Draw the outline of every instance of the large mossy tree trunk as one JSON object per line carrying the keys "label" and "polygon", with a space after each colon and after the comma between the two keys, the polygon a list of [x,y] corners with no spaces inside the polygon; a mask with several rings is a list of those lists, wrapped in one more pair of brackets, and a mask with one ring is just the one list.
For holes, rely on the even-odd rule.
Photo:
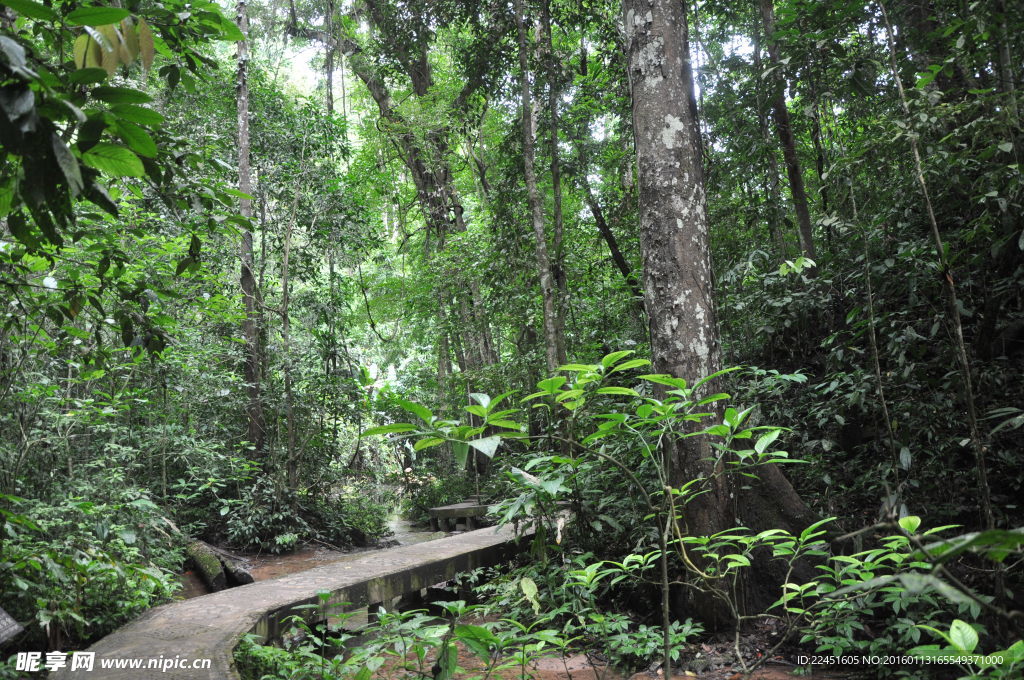
{"label": "large mossy tree trunk", "polygon": [[[653,365],[656,371],[687,379],[691,383],[720,369],[720,344],[715,311],[704,179],[688,49],[686,17],[683,4],[669,0],[624,0],[623,9],[639,177],[640,236],[646,309],[648,313]],[[694,437],[671,442],[665,457],[673,485],[695,478],[707,478],[707,492],[688,502],[683,513],[689,535],[709,535],[741,524],[756,530],[768,528],[799,528],[812,517],[784,476],[774,467],[761,468],[759,485],[733,483],[715,463],[709,441]],[[676,615],[696,617],[715,627],[731,623],[733,612],[727,604],[707,594],[697,581],[676,604]],[[781,576],[765,565],[756,565],[745,585],[743,610],[760,611],[778,597],[776,587]]]}

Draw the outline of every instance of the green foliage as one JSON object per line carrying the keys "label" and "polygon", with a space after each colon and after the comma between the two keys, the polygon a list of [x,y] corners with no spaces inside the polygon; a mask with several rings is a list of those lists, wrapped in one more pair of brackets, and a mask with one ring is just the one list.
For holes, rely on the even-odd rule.
{"label": "green foliage", "polygon": [[[147,103],[153,99],[140,89],[101,84],[123,63],[126,67],[140,56],[147,70],[154,60],[154,35],[147,18],[159,27],[162,52],[170,59],[160,72],[175,84],[181,79],[182,66],[196,73],[214,64],[195,47],[211,39],[235,40],[241,36],[215,3],[202,2],[186,10],[186,4],[171,0],[149,9],[145,15],[133,15],[126,9],[82,6],[75,2],[59,2],[52,6],[24,0],[12,8],[25,19],[13,24],[11,32],[0,37],[0,75],[8,85],[0,110],[3,131],[0,151],[11,159],[0,173],[0,218],[5,218],[11,233],[28,252],[37,252],[43,244],[62,245],[65,233],[75,226],[75,200],[85,199],[114,216],[119,212],[101,175],[113,177],[149,175],[155,183],[164,183],[164,170],[174,170],[165,157],[145,168],[140,157],[155,158],[158,150],[149,132],[138,126],[129,112],[123,119],[116,105]],[[127,147],[112,141],[116,135]],[[64,61],[63,56],[73,54],[75,59]]]}
{"label": "green foliage", "polygon": [[6,609],[18,620],[26,622],[32,644],[48,644],[50,648],[77,646],[108,633],[150,607],[168,600],[179,587],[175,575],[182,559],[181,549],[169,535],[170,526],[156,506],[137,489],[126,489],[114,502],[96,502],[70,497],[53,504],[3,496],[5,538],[0,556],[0,586]]}
{"label": "green foliage", "polygon": [[390,533],[389,519],[395,509],[395,499],[388,488],[366,482],[349,485],[338,490],[336,496],[324,501],[302,498],[303,509],[312,528],[326,540],[335,545],[344,546],[352,545],[361,546],[369,545]]}
{"label": "green foliage", "polygon": [[[554,107],[538,107],[537,168],[560,166],[561,223],[555,225],[556,182],[542,178],[540,189],[569,354],[581,360],[547,377],[534,244],[529,233],[509,18],[471,3],[372,3],[358,19],[339,6],[249,4],[252,195],[237,192],[234,42],[243,37],[222,8],[205,0],[90,5],[74,0],[7,0],[0,16],[0,303],[0,493],[32,499],[4,510],[12,547],[4,546],[5,582],[25,619],[50,610],[55,631],[78,642],[116,624],[90,607],[103,598],[78,584],[61,599],[59,584],[89,575],[105,595],[135,612],[166,594],[145,569],[174,569],[172,529],[155,518],[127,515],[131,500],[152,499],[185,534],[279,552],[314,537],[339,545],[372,541],[386,532],[387,490],[352,480],[395,480],[413,517],[482,489],[508,523],[541,521],[551,563],[575,550],[608,568],[650,566],[671,550],[675,579],[690,553],[703,557],[702,571],[725,596],[764,551],[826,551],[811,539],[730,531],[711,536],[678,536],[656,551],[670,520],[721,477],[669,481],[660,443],[671,438],[708,437],[715,463],[742,486],[764,465],[780,462],[807,503],[846,533],[921,511],[921,525],[962,524],[964,534],[911,547],[883,537],[881,548],[821,559],[820,577],[786,604],[817,598],[801,624],[830,646],[852,651],[918,643],[922,623],[949,637],[954,616],[997,635],[993,620],[974,614],[942,570],[961,577],[978,565],[1008,570],[1005,586],[1016,592],[1024,471],[1018,440],[1024,400],[1024,285],[1019,60],[1024,19],[1017,2],[886,3],[886,20],[874,4],[775,1],[775,32],[765,36],[754,3],[702,3],[691,17],[701,36],[696,61],[717,314],[726,364],[764,366],[717,377],[723,395],[703,395],[693,376],[646,375],[648,322],[634,295],[642,278],[630,93],[614,2],[551,3],[553,70],[539,42],[528,60],[538,97],[554,94]],[[266,451],[245,442],[251,397],[245,380],[237,258],[239,231],[252,233],[258,277],[260,405],[266,415]],[[654,621],[635,614],[657,608],[655,577],[621,573],[599,578],[597,604],[626,646],[647,649]],[[976,469],[943,281],[956,286],[997,526],[978,520]],[[814,262],[799,247],[769,96],[783,86],[813,222]],[[569,577],[556,568],[525,574],[538,588],[530,599],[516,580],[502,602],[525,621],[538,603],[587,621],[589,601],[557,587]],[[938,266],[910,143],[916,144],[948,268]],[[816,591],[862,583],[870,615]],[[889,67],[887,20],[896,37],[895,70]],[[986,603],[997,587],[967,579]],[[978,649],[1008,648],[1008,644],[979,635]],[[365,83],[387,89],[384,110]],[[907,90],[908,117],[895,87],[897,77]],[[253,219],[239,216],[241,201],[252,201]],[[37,515],[54,543],[30,527]],[[116,526],[101,540],[93,522]],[[351,78],[358,61],[372,78]]]}
{"label": "green foliage", "polygon": [[226,518],[226,536],[231,545],[242,550],[263,551],[274,553],[288,552],[294,548],[299,536],[310,536],[310,526],[296,510],[299,502],[296,493],[273,483],[270,477],[264,476],[259,478],[245,490]]}
{"label": "green foliage", "polygon": [[353,633],[330,629],[323,622],[328,615],[345,620],[352,615],[333,611],[326,604],[329,594],[321,595],[321,605],[309,605],[306,614],[292,617],[292,631],[288,637],[299,642],[286,649],[258,645],[253,636],[246,636],[234,653],[242,678],[316,679],[327,677],[367,680],[377,673],[401,672],[421,677],[445,678],[462,677],[466,670],[459,665],[457,644],[463,645],[482,663],[484,675],[515,668],[521,678],[527,679],[529,662],[565,644],[555,630],[534,630],[511,621],[468,623],[480,608],[458,601],[443,603],[445,618],[440,620],[421,610],[394,612],[379,610],[376,621],[360,629],[361,644],[340,654],[346,640],[353,638]]}
{"label": "green foliage", "polygon": [[[602,621],[607,629],[604,644],[612,664],[617,667],[639,669],[645,666],[650,666],[651,660],[660,657],[663,641],[663,632],[658,626],[638,625],[632,631],[629,618],[619,615],[608,614],[606,621]],[[672,621],[669,632],[673,663],[679,662],[684,652],[686,643],[702,631],[702,627],[688,619],[684,622]]]}
{"label": "green foliage", "polygon": [[947,632],[925,625],[918,625],[938,638],[946,644],[921,645],[909,650],[909,654],[938,663],[954,663],[962,671],[967,672],[959,678],[1010,678],[1017,677],[1024,662],[1024,641],[1018,640],[1007,649],[983,655],[978,649],[979,637],[975,627],[959,619],[954,619]]}

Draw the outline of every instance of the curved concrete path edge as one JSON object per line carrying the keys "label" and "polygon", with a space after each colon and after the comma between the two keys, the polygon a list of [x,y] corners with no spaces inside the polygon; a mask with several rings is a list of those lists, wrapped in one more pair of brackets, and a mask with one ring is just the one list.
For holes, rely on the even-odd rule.
{"label": "curved concrete path edge", "polygon": [[[159,606],[98,641],[86,651],[95,653],[93,669],[72,671],[66,668],[49,676],[61,680],[103,680],[110,679],[141,680],[239,680],[232,654],[244,634],[254,632],[264,640],[276,637],[283,619],[296,611],[297,606],[318,602],[318,593],[330,591],[330,604],[351,603],[351,608],[366,606],[450,579],[457,573],[504,562],[524,547],[529,534],[517,538],[511,526],[481,529],[427,542],[372,552],[353,560],[329,564],[293,574]],[[103,663],[123,659],[142,659],[142,669],[103,668]],[[192,669],[192,662],[209,658],[210,668]],[[151,659],[158,660],[156,668],[145,668]]]}

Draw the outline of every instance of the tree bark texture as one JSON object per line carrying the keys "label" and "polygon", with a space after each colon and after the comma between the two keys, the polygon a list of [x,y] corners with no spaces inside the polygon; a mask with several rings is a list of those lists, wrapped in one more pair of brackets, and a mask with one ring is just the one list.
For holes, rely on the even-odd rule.
{"label": "tree bark texture", "polygon": [[[250,228],[243,226],[240,250],[240,284],[244,300],[245,314],[242,331],[245,342],[244,376],[247,392],[247,440],[253,445],[255,457],[263,456],[265,441],[265,423],[262,403],[261,386],[260,309],[259,293],[254,274],[253,236]],[[252,195],[252,185],[250,161],[249,108],[249,95],[247,78],[248,54],[248,20],[246,3],[242,0],[237,3],[237,23],[245,38],[238,42],[236,86],[239,191],[247,195]],[[252,200],[241,197],[239,211],[242,217],[251,221],[253,217]]]}
{"label": "tree bark texture", "polygon": [[[693,86],[689,71],[684,4],[670,0],[623,0],[628,70],[631,84],[634,132],[637,152],[641,250],[644,266],[644,285],[654,369],[693,382],[720,369],[720,346],[714,304],[705,192],[698,129],[690,103]],[[761,468],[762,484],[741,492],[710,459],[714,457],[706,438],[690,438],[674,442],[666,453],[673,484],[700,477],[708,479],[708,492],[689,501],[683,513],[687,532],[692,535],[709,535],[740,524],[753,528],[788,527],[802,524],[809,514],[787,481],[775,467]],[[677,603],[677,614],[698,617],[713,625],[729,623],[729,610],[698,589],[691,589],[687,603]],[[759,566],[746,584],[749,609],[770,604],[779,595],[769,586],[781,576]]]}

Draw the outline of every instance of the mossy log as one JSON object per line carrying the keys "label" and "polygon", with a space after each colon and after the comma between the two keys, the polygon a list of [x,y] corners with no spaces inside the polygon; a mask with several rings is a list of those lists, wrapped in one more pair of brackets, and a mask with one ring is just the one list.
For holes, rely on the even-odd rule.
{"label": "mossy log", "polygon": [[245,567],[242,563],[230,557],[222,556],[221,561],[229,577],[229,582],[232,586],[249,584],[254,582],[253,576]]}
{"label": "mossy log", "polygon": [[195,566],[196,570],[211,592],[216,592],[224,589],[227,584],[227,578],[220,558],[210,546],[203,542],[197,540],[188,544],[186,548],[186,554]]}

